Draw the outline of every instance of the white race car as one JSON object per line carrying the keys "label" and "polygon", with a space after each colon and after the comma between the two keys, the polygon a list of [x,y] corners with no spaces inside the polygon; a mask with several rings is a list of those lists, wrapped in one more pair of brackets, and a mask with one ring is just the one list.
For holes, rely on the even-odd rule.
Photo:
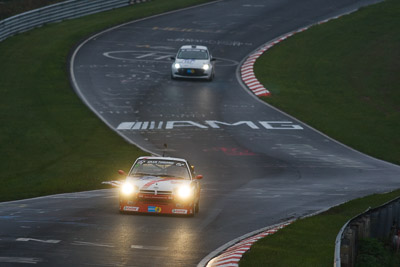
{"label": "white race car", "polygon": [[207,47],[198,45],[185,45],[180,48],[176,56],[170,58],[174,61],[171,67],[171,79],[180,78],[189,78],[206,79],[211,81],[214,77],[214,64],[215,58],[212,57]]}
{"label": "white race car", "polygon": [[[184,159],[165,157],[140,157],[135,162],[120,189],[119,208],[120,212],[137,212],[167,214],[177,214],[193,216],[194,214],[199,212],[200,188],[199,179],[203,179],[201,175],[195,175],[194,168]],[[126,175],[123,171],[119,171],[120,174]]]}

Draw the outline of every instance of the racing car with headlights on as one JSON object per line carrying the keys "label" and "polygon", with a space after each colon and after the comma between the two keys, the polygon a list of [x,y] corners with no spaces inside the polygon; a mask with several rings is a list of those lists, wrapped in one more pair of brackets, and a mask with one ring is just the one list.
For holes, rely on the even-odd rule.
{"label": "racing car with headlights on", "polygon": [[210,81],[214,78],[214,64],[215,58],[212,57],[207,47],[198,45],[183,45],[178,51],[176,57],[170,57],[174,61],[171,67],[171,79],[180,78],[191,78],[206,79]]}
{"label": "racing car with headlights on", "polygon": [[127,177],[120,187],[119,198],[119,208],[120,212],[156,213],[162,214],[179,214],[192,216],[199,211],[199,206],[201,186],[199,180],[203,178],[202,175],[195,175],[194,168],[184,159],[168,157],[139,157],[132,166],[130,172],[127,174],[120,170],[119,173]]}

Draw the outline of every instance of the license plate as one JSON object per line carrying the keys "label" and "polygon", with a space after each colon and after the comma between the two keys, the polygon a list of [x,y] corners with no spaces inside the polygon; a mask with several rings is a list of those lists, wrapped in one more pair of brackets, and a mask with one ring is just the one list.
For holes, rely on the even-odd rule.
{"label": "license plate", "polygon": [[188,69],[187,72],[189,74],[194,74],[195,72],[196,71],[192,69]]}

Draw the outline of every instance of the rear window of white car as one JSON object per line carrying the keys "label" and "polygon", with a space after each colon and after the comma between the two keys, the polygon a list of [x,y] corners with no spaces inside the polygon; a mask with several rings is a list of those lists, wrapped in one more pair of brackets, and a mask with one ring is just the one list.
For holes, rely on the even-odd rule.
{"label": "rear window of white car", "polygon": [[208,52],[207,50],[197,49],[181,49],[178,53],[177,58],[180,59],[198,59],[205,60],[209,58]]}

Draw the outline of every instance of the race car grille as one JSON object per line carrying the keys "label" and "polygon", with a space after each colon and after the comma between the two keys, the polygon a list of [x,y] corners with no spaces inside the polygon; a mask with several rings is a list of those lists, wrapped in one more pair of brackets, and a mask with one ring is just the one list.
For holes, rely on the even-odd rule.
{"label": "race car grille", "polygon": [[142,202],[143,203],[170,203],[174,201],[174,198],[171,191],[157,191],[157,193],[156,195],[154,190],[140,190],[139,194],[138,195],[138,201]]}
{"label": "race car grille", "polygon": [[[155,195],[155,190],[140,190],[140,193],[145,194],[150,194]],[[172,195],[172,191],[157,191],[157,195]]]}
{"label": "race car grille", "polygon": [[205,74],[203,69],[184,68],[182,68],[178,70],[178,74],[184,76],[205,76],[208,74]]}
{"label": "race car grille", "polygon": [[174,201],[169,199],[140,199],[139,202],[143,204],[147,204],[160,203],[166,203],[164,204],[174,203]]}

